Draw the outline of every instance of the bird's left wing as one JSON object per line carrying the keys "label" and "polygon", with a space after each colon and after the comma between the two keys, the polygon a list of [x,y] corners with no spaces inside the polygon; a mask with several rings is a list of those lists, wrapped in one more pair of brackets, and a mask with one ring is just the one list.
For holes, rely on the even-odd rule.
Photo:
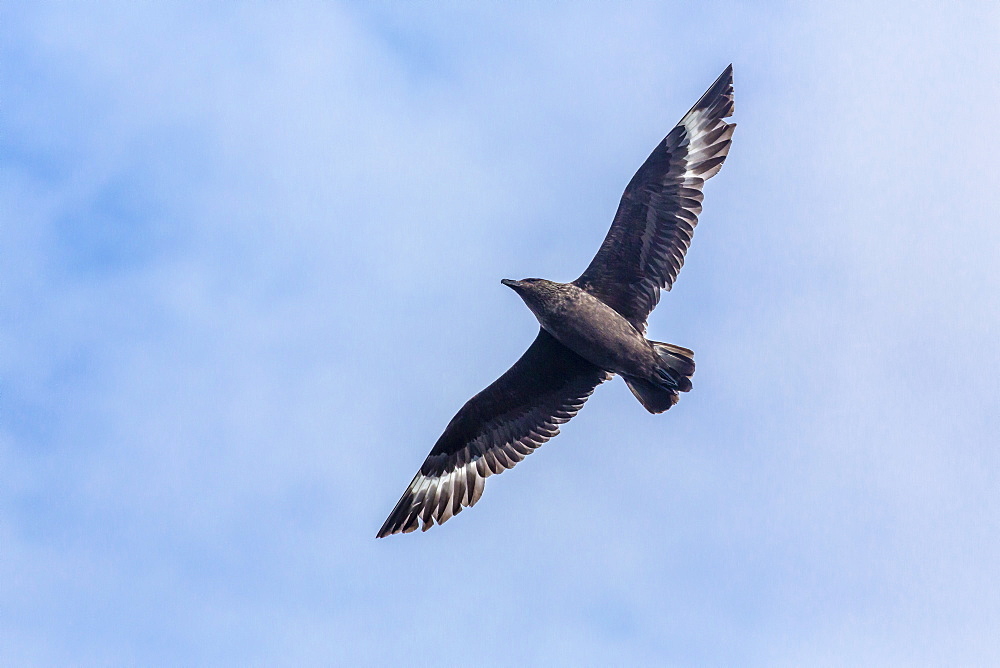
{"label": "bird's left wing", "polygon": [[681,268],[702,208],[704,182],[719,171],[728,153],[735,124],[723,121],[734,112],[732,70],[731,64],[646,160],[625,189],[612,225],[600,249],[587,269],[574,283],[612,307],[641,331],[645,331],[647,317],[657,303],[662,288],[670,289]]}
{"label": "bird's left wing", "polygon": [[566,422],[574,416],[599,384],[610,377],[608,373],[571,351],[542,329],[532,344],[517,362],[495,382],[469,400],[450,422],[378,533],[378,537],[414,531],[420,524],[425,531],[436,523],[440,524],[479,500],[487,477],[512,467],[559,431],[558,425]]}

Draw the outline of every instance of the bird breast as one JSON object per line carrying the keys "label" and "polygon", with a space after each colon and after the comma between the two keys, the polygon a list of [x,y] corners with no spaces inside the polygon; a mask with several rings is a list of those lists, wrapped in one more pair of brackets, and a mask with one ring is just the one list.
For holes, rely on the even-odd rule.
{"label": "bird breast", "polygon": [[642,375],[655,364],[655,355],[643,335],[616,311],[585,291],[572,284],[560,285],[559,298],[533,309],[541,325],[545,329],[564,345],[592,363],[608,371],[630,375]]}

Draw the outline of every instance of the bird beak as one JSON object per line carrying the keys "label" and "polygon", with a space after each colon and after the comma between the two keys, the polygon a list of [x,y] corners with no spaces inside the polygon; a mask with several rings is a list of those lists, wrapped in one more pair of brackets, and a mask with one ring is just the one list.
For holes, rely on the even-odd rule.
{"label": "bird beak", "polygon": [[520,282],[515,280],[509,279],[502,279],[501,282],[504,285],[513,289],[520,287]]}

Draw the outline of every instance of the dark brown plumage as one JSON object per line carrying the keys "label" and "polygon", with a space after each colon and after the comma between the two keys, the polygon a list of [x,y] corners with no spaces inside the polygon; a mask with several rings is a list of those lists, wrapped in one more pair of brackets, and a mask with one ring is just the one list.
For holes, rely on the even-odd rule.
{"label": "dark brown plumage", "polygon": [[731,64],[681,121],[654,150],[627,185],[609,233],[589,266],[574,283],[614,308],[642,331],[649,314],[658,302],[661,288],[670,289],[680,270],[702,207],[704,181],[718,173],[727,155],[736,124],[723,122],[734,112],[732,89],[732,68]]}
{"label": "dark brown plumage", "polygon": [[590,265],[575,282],[563,284],[541,279],[502,282],[520,295],[542,325],[537,337],[520,359],[494,383],[468,401],[450,422],[377,535],[381,537],[440,524],[479,500],[487,477],[510,468],[558,432],[559,426],[574,416],[599,383],[619,373],[646,409],[657,414],[675,405],[680,392],[690,391],[694,368],[693,353],[686,348],[648,340],[644,335],[647,317],[658,302],[661,289],[670,289],[682,265],[700,212],[704,182],[720,170],[729,150],[735,125],[723,121],[733,113],[732,65],[728,68],[643,163],[626,188],[610,231]]}

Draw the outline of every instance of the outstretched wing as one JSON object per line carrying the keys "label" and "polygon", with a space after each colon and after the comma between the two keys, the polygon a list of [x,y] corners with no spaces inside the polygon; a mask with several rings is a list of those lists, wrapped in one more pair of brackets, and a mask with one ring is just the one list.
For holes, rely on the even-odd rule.
{"label": "outstretched wing", "polygon": [[610,377],[608,373],[569,350],[544,330],[540,330],[533,343],[516,363],[495,382],[468,401],[448,425],[405,492],[378,533],[378,537],[415,530],[421,522],[425,531],[436,523],[441,524],[466,507],[474,505],[482,494],[486,478],[512,467],[559,431],[558,425],[566,422],[576,414],[598,384]]}
{"label": "outstretched wing", "polygon": [[646,319],[657,303],[662,288],[670,289],[680,270],[702,207],[704,182],[719,171],[728,153],[735,125],[723,121],[734,112],[731,64],[680,122],[653,151],[626,187],[609,233],[590,265],[574,283],[611,306],[641,331],[645,330]]}

